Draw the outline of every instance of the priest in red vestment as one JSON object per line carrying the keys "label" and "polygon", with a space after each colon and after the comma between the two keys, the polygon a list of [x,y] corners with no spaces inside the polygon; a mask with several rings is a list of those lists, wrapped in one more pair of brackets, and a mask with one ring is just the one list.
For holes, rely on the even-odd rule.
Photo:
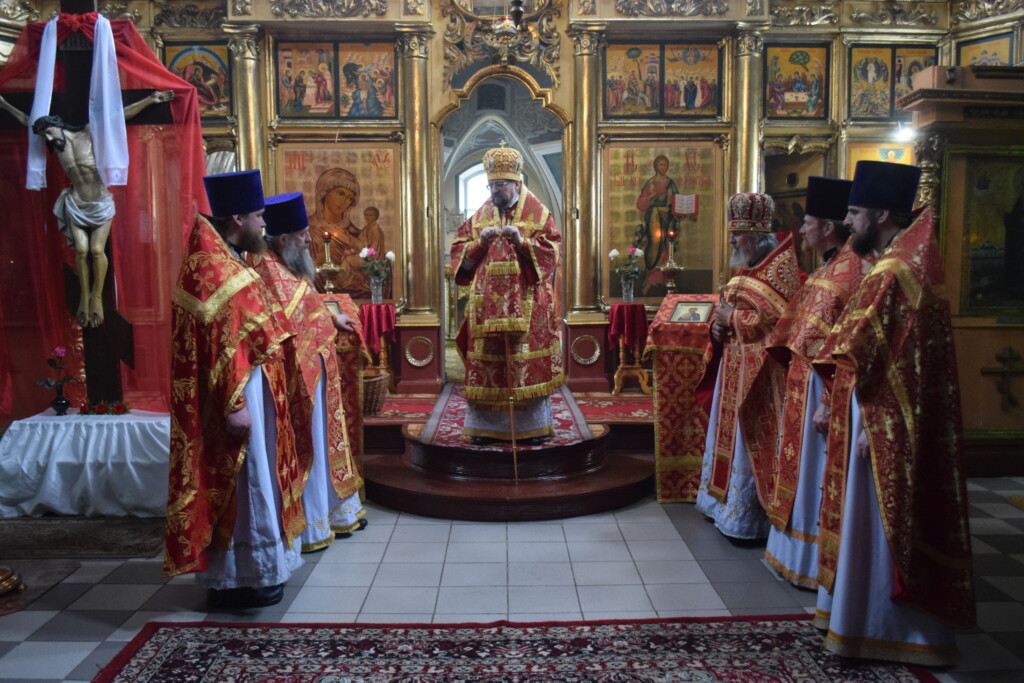
{"label": "priest in red vestment", "polygon": [[[767,487],[762,493],[771,525],[765,556],[766,562],[796,586],[817,589],[818,546],[817,541],[822,476],[824,469],[828,412],[827,391],[823,378],[812,370],[811,362],[821,353],[825,338],[838,318],[851,294],[873,263],[873,257],[862,257],[853,252],[848,242],[849,230],[843,225],[851,181],[813,176],[808,181],[805,218],[799,231],[807,248],[817,253],[823,261],[789,302],[768,340],[767,353],[786,368],[785,398],[772,476],[764,480]],[[777,424],[760,413],[771,406],[764,402],[747,400],[742,407],[742,420],[770,430]],[[751,394],[763,394],[762,385],[773,381],[771,368],[765,364],[755,380]],[[771,445],[776,439],[769,433],[762,441]]]}
{"label": "priest in red vestment", "polygon": [[[787,303],[802,284],[803,275],[799,270],[791,233],[779,240],[769,231],[775,204],[769,195],[757,193],[739,193],[731,197],[728,204],[728,226],[733,253],[731,263],[736,272],[725,287],[711,326],[712,340],[723,347],[709,423],[700,484],[696,498],[697,510],[710,518],[724,535],[739,539],[765,538],[768,533],[768,522],[759,495],[759,488],[770,474],[770,463],[757,463],[752,457],[757,453],[773,453],[776,444],[764,442],[763,425],[740,423],[740,407],[746,400],[765,401],[764,414],[768,420],[776,419],[782,403],[784,372],[782,366],[765,355],[766,342]],[[770,374],[761,394],[752,397],[750,391],[753,380],[766,363]]]}
{"label": "priest in red vestment", "polygon": [[258,253],[266,247],[262,236],[264,204],[259,170],[207,176],[204,180],[214,218],[196,217],[172,301],[172,392],[170,465],[164,569],[169,575],[197,572],[197,583],[209,588],[208,604],[211,609],[257,607],[279,603],[285,582],[302,563],[296,539],[305,527],[301,502],[304,467],[296,451],[290,418],[282,347],[293,333],[281,308],[258,275],[242,258],[242,253]]}
{"label": "priest in red vestment", "polygon": [[549,396],[565,382],[554,301],[553,280],[558,262],[561,238],[550,212],[522,183],[523,157],[515,150],[503,146],[486,151],[483,160],[492,196],[472,217],[460,226],[451,251],[451,262],[456,271],[456,284],[471,287],[465,319],[455,341],[466,366],[465,395],[468,405],[462,433],[465,441],[478,445],[513,440],[513,428],[509,405],[512,396],[515,407],[514,430],[516,441],[535,445],[554,434]]}
{"label": "priest in red vestment", "polygon": [[949,307],[944,293],[942,264],[931,209],[912,213],[921,169],[899,164],[863,160],[857,164],[845,223],[851,228],[853,249],[860,255],[876,254],[877,261],[853,294],[826,342],[823,354],[834,368],[828,453],[821,510],[818,623],[827,628],[826,649],[844,656],[901,661],[935,666],[952,664],[957,654],[953,627],[971,627],[976,619],[962,444],[960,399]]}
{"label": "priest in red vestment", "polygon": [[354,321],[344,314],[332,314],[315,290],[316,271],[310,249],[309,225],[302,193],[294,192],[267,198],[264,216],[269,250],[261,255],[252,256],[250,261],[283,309],[296,334],[284,343],[285,362],[293,424],[298,452],[305,454],[310,467],[305,473],[302,500],[307,526],[301,537],[302,552],[312,552],[326,548],[339,535],[346,536],[366,525],[360,494],[362,479],[356,467],[348,438],[347,418],[342,403],[342,389],[336,349],[339,331],[352,331]]}

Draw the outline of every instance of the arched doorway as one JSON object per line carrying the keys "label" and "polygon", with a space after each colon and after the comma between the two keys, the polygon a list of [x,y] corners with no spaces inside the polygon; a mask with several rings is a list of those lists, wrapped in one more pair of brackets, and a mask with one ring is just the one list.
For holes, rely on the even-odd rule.
{"label": "arched doorway", "polygon": [[[438,159],[440,167],[439,211],[442,262],[449,267],[449,253],[459,225],[470,216],[489,198],[482,163],[483,153],[503,141],[524,155],[524,183],[551,211],[559,231],[564,227],[564,188],[563,167],[565,115],[552,105],[543,103],[544,94],[528,76],[491,66],[471,79],[458,104],[438,116]],[[453,339],[461,323],[464,300],[455,287],[449,268],[445,268],[450,275],[444,279],[443,330],[448,341]],[[462,380],[461,361],[449,342],[446,351],[445,381]],[[557,275],[556,289],[560,310],[562,305],[564,261]]]}

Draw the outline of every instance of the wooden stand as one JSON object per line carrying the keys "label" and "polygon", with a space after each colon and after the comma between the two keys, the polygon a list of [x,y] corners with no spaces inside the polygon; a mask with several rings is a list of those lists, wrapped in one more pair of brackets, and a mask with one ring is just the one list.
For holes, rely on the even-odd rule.
{"label": "wooden stand", "polygon": [[[652,390],[649,384],[647,372],[639,363],[641,352],[639,346],[627,351],[626,342],[620,336],[619,343],[619,364],[613,378],[614,382],[613,395],[617,395],[621,392],[623,380],[628,377],[634,377],[638,378],[641,390],[646,394],[651,394]],[[632,351],[633,363],[628,362],[629,351]]]}

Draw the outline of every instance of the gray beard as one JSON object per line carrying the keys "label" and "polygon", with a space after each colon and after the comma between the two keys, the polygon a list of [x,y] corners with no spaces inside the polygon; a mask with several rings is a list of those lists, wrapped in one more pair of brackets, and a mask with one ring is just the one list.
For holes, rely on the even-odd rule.
{"label": "gray beard", "polygon": [[307,279],[313,281],[316,275],[314,262],[311,254],[308,248],[300,242],[289,242],[283,246],[279,255],[283,263],[296,275]]}
{"label": "gray beard", "polygon": [[738,247],[733,246],[729,264],[733,270],[734,270],[744,267],[748,264],[751,259],[747,254]]}

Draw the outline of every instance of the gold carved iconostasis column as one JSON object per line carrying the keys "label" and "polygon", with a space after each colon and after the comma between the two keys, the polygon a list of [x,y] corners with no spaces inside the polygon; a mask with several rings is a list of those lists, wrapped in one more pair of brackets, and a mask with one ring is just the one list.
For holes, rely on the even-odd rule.
{"label": "gold carved iconostasis column", "polygon": [[401,276],[406,278],[407,303],[398,325],[398,345],[404,352],[395,362],[401,378],[397,387],[400,392],[439,392],[441,385],[441,370],[444,365],[444,341],[441,329],[441,279],[439,241],[432,235],[434,206],[432,200],[436,175],[431,172],[429,146],[429,41],[435,32],[422,24],[399,24],[397,30],[398,67],[404,136],[400,187],[404,199],[402,227],[407,269]]}
{"label": "gold carved iconostasis column", "polygon": [[573,44],[574,64],[573,117],[575,124],[572,153],[575,160],[574,200],[568,212],[568,223],[564,229],[566,247],[565,251],[566,267],[574,275],[566,284],[567,313],[570,319],[577,313],[596,310],[597,306],[597,276],[593,257],[598,247],[599,203],[600,189],[597,185],[598,152],[597,147],[597,129],[601,98],[601,71],[600,52],[604,40],[602,24],[577,24],[572,27],[570,34]]}
{"label": "gold carved iconostasis column", "polygon": [[733,164],[734,173],[733,192],[752,192],[761,190],[761,151],[758,129],[762,107],[762,57],[764,46],[763,32],[764,25],[739,23],[736,44],[734,98],[735,138]]}
{"label": "gold carved iconostasis column", "polygon": [[[233,56],[232,65],[232,94],[238,123],[237,152],[237,169],[242,170],[265,168],[261,131],[264,119],[260,95],[262,91],[259,78],[259,67],[261,26],[253,24],[242,24],[226,23],[221,27],[228,36],[228,45]],[[270,186],[265,178],[265,186]]]}

